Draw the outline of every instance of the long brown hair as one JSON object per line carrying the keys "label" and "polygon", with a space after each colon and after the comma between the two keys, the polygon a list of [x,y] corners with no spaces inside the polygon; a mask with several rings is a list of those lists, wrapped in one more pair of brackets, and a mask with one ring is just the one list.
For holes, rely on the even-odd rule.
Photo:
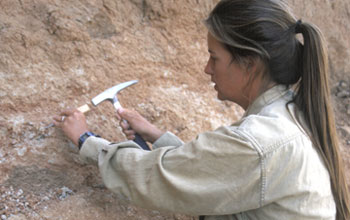
{"label": "long brown hair", "polygon": [[[342,161],[339,150],[339,145],[331,103],[328,79],[329,70],[327,53],[323,36],[318,28],[312,24],[296,20],[287,5],[281,0],[223,0],[218,3],[209,16],[205,23],[210,33],[226,47],[235,61],[239,62],[250,57],[261,59],[265,66],[265,75],[275,83],[290,86],[294,85],[296,93],[292,101],[303,114],[298,116],[298,120],[305,119],[307,127],[304,128],[316,148],[323,158],[330,175],[332,190],[337,209],[337,219],[350,219],[350,201]],[[303,38],[303,43],[298,40],[297,34],[301,34]]]}

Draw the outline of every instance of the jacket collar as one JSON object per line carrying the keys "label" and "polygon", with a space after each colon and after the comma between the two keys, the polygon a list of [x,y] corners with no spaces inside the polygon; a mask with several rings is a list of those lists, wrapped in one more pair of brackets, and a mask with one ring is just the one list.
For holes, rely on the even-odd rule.
{"label": "jacket collar", "polygon": [[243,116],[244,117],[248,116],[252,114],[256,114],[260,112],[261,111],[263,107],[273,102],[279,98],[283,96],[289,91],[289,87],[288,87],[284,85],[277,85],[273,87],[264,92],[259,96],[253,102],[248,108]]}

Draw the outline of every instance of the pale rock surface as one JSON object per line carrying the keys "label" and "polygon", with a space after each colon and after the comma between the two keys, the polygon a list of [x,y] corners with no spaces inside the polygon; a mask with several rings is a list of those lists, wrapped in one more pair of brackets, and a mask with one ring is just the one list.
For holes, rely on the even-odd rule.
{"label": "pale rock surface", "polygon": [[[136,109],[148,119],[164,130],[169,130],[187,141],[195,137],[197,133],[232,123],[242,115],[243,111],[235,105],[218,101],[209,76],[202,73],[208,56],[206,42],[206,30],[202,22],[218,0],[89,0],[60,1],[54,0],[0,0],[0,193],[0,215],[10,219],[102,219],[193,219],[193,217],[141,209],[127,204],[104,188],[95,167],[84,165],[78,158],[76,148],[68,142],[60,131],[54,128],[45,129],[55,114],[68,107],[74,108],[87,103],[97,94],[118,83],[138,79],[139,83],[120,92],[119,98],[124,107]],[[339,89],[349,91],[349,87],[338,82],[346,82],[349,86],[350,66],[350,44],[349,35],[350,3],[346,0],[290,0],[291,5],[302,20],[316,23],[324,33],[329,43],[333,94],[339,93]],[[91,130],[112,141],[125,140],[119,128],[114,109],[110,103],[103,103],[86,114]],[[344,158],[349,158],[349,123],[346,117],[348,97],[335,97],[339,127],[343,143]]]}

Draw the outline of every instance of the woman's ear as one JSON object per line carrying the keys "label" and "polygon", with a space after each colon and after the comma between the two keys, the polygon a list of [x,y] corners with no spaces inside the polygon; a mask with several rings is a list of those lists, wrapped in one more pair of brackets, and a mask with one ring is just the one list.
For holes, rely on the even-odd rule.
{"label": "woman's ear", "polygon": [[255,74],[259,71],[256,71],[259,69],[258,66],[260,64],[259,59],[255,57],[250,56],[246,58],[245,62],[245,66],[246,70],[249,75],[254,74]]}

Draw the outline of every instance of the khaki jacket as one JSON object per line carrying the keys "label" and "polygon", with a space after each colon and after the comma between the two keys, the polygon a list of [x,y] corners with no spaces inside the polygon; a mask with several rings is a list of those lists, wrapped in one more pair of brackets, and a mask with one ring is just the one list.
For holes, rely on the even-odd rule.
{"label": "khaki jacket", "polygon": [[335,219],[336,209],[331,190],[329,174],[321,158],[313,146],[309,138],[297,124],[292,112],[294,108],[292,103],[287,111],[286,104],[292,97],[292,92],[287,90],[282,86],[276,86],[258,97],[246,112],[242,119],[230,126],[223,126],[214,131],[206,132],[198,135],[193,141],[185,143],[168,131],[153,144],[154,151],[145,151],[132,141],[117,143],[111,143],[101,138],[90,137],[85,141],[79,154],[86,160],[98,163],[100,173],[107,188],[133,203],[141,207],[163,211],[193,215],[206,215],[205,220],[218,219],[286,220],[317,219]]}

